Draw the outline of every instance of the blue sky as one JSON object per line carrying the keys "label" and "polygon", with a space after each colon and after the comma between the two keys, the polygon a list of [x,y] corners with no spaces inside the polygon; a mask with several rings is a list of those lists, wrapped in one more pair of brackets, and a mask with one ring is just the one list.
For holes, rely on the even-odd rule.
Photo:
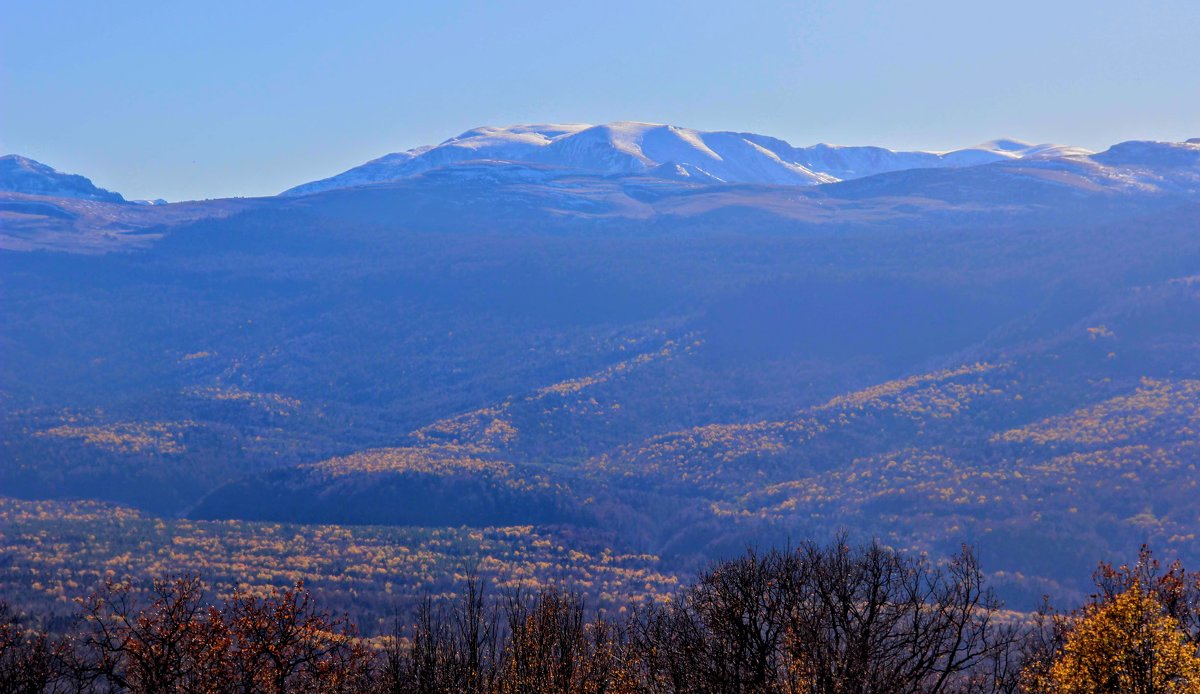
{"label": "blue sky", "polygon": [[272,194],[300,182],[324,177],[388,152],[441,140],[475,126],[533,122],[657,121],[703,129],[747,130],[781,137],[796,145],[827,142],[945,150],[1003,136],[1100,148],[1122,139],[1186,139],[1200,134],[1200,2],[1054,2],[850,2],[395,2],[80,2],[0,0],[0,151],[24,154],[133,197],[195,198]]}

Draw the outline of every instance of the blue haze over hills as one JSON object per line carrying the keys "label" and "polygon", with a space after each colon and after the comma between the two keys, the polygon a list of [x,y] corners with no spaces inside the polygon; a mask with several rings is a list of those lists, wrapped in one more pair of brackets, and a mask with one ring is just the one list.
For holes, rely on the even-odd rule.
{"label": "blue haze over hills", "polygon": [[1014,606],[1029,607],[1044,593],[1080,591],[1097,558],[1132,556],[1143,541],[1196,565],[1195,470],[1200,400],[1200,142],[1121,142],[1101,152],[1003,141],[943,154],[846,147],[795,148],[768,136],[633,123],[476,129],[437,145],[391,155],[276,196],[136,205],[87,181],[17,156],[0,159],[0,422],[0,488],[17,498],[99,500],[171,518],[434,527],[536,526],[572,529],[623,551],[650,552],[681,574],[752,543],[847,532],[946,555],[965,541],[980,546],[995,584]]}

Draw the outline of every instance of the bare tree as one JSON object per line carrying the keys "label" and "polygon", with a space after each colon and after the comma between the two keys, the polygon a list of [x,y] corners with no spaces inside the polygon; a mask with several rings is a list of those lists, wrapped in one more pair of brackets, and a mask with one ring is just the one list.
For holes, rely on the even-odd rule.
{"label": "bare tree", "polygon": [[503,694],[555,693],[560,694],[602,694],[632,691],[633,680],[629,672],[623,631],[620,625],[597,616],[589,621],[580,595],[549,589],[532,596],[519,591],[512,593],[505,602],[507,633],[500,659],[496,693]]}
{"label": "bare tree", "polygon": [[[240,593],[220,607],[207,604],[200,581],[193,576],[155,582],[143,608],[129,585],[110,583],[83,603],[82,629],[70,647],[19,625],[0,610],[0,693],[54,691],[49,684],[66,681],[78,691],[191,692],[218,694],[282,694],[286,692],[385,692],[389,694],[633,694],[894,694],[984,694],[1017,692],[1022,664],[1050,662],[1070,622],[1047,609],[1026,640],[999,619],[999,604],[985,585],[977,558],[967,547],[940,565],[878,545],[851,546],[841,538],[827,546],[807,542],[792,550],[749,551],[741,557],[713,565],[672,600],[645,605],[626,618],[612,619],[586,609],[581,595],[549,588],[533,593],[517,590],[498,602],[486,598],[483,583],[471,572],[459,598],[450,605],[423,599],[410,625],[397,629],[380,653],[369,650],[346,618],[329,615],[302,585],[261,596]],[[1188,618],[1195,608],[1188,576],[1172,567],[1156,583],[1168,608]],[[1115,592],[1143,568],[1102,569],[1097,580]]]}
{"label": "bare tree", "polygon": [[919,692],[931,694],[978,687],[980,668],[996,669],[996,658],[1002,658],[1016,638],[1012,629],[997,623],[998,601],[983,584],[983,576],[973,552],[965,547],[943,567],[933,566],[923,557],[906,556],[875,543],[853,548],[841,539],[826,547],[806,542],[794,553],[789,579],[789,640],[795,661],[803,662],[815,691],[859,694]]}
{"label": "bare tree", "polygon": [[406,628],[398,620],[392,635],[383,651],[383,665],[380,675],[380,690],[397,694],[482,694],[494,691],[497,675],[499,625],[499,612],[495,605],[485,601],[484,583],[474,571],[468,571],[462,595],[455,601],[451,617],[427,595],[419,604],[412,624]]}
{"label": "bare tree", "polygon": [[205,604],[201,582],[196,576],[182,576],[174,579],[155,581],[151,588],[151,603],[143,609],[138,607],[128,584],[106,582],[105,587],[84,601],[84,619],[88,629],[82,640],[80,665],[76,676],[88,685],[150,693],[187,692],[219,692],[224,682],[229,636],[218,610]]}
{"label": "bare tree", "polygon": [[794,660],[786,646],[788,605],[787,581],[790,555],[775,550],[762,555],[751,548],[741,559],[720,563],[700,576],[696,583],[671,604],[645,607],[633,620],[631,644],[638,659],[646,690],[664,692],[718,692],[723,693],[794,692],[806,691],[803,665]]}
{"label": "bare tree", "polygon": [[975,555],[966,548],[941,568],[920,557],[908,557],[876,544],[852,548],[842,538],[828,546],[805,543],[793,551],[761,553],[751,550],[742,558],[718,564],[705,573],[672,606],[644,609],[635,625],[633,643],[651,689],[666,692],[821,692],[853,694],[972,691],[1005,691],[1016,678],[1013,651],[1017,629],[998,623],[999,603],[985,586]]}
{"label": "bare tree", "polygon": [[293,589],[277,590],[262,598],[246,594],[235,597],[226,609],[226,618],[232,638],[230,680],[243,693],[283,694],[295,691],[318,692],[361,692],[369,687],[371,653],[358,640],[353,625],[345,618],[332,616],[317,606],[310,592],[299,582]]}
{"label": "bare tree", "polygon": [[69,685],[63,666],[63,655],[67,646],[64,641],[52,639],[44,630],[31,628],[5,603],[0,600],[0,694],[41,694],[45,692],[65,691]]}

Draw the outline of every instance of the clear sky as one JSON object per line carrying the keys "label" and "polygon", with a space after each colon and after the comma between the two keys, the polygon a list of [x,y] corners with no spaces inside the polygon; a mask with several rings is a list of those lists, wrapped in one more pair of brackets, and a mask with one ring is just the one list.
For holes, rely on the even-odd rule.
{"label": "clear sky", "polygon": [[642,119],[704,129],[746,130],[780,137],[796,145],[826,142],[943,150],[1004,136],[1101,148],[1126,138],[1177,140],[1200,136],[1200,1],[999,1],[659,2],[477,2],[380,0],[369,2],[218,2],[0,0],[0,151],[24,154],[132,197],[177,199],[272,194],[292,185],[333,174],[382,154],[444,139],[474,126],[529,122],[601,122]]}

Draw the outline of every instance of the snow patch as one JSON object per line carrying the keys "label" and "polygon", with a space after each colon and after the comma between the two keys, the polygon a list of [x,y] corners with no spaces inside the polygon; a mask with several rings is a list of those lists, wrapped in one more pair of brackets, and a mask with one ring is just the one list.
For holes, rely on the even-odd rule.
{"label": "snow patch", "polygon": [[572,124],[534,124],[503,127],[486,126],[469,130],[438,144],[383,156],[330,178],[308,183],[285,191],[283,195],[301,195],[329,189],[398,180],[467,161],[496,160],[551,166],[565,171],[606,176],[646,175],[718,182],[784,185],[816,185],[909,169],[959,167],[1030,158],[1084,157],[1092,154],[1086,150],[1050,144],[1036,145],[1009,138],[995,140],[970,148],[945,152],[900,152],[880,147],[841,146],[822,144],[797,148],[782,140],[762,135],[724,131],[702,131],[670,125],[631,121],[623,121],[602,125]]}

